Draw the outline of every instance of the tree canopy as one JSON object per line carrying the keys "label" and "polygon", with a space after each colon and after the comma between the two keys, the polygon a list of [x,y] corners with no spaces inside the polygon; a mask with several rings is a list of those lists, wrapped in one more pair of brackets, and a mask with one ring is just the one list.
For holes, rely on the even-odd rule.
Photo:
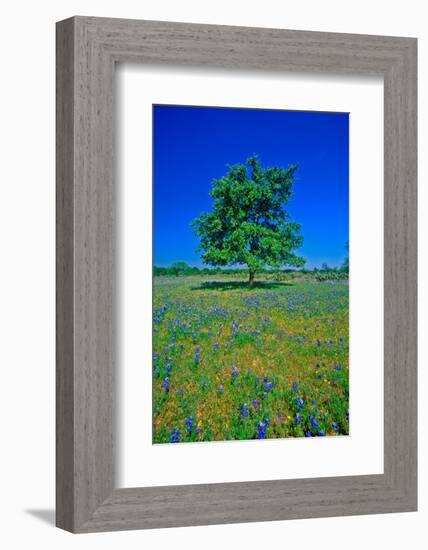
{"label": "tree canopy", "polygon": [[251,156],[245,163],[229,166],[226,175],[213,181],[211,193],[213,204],[211,212],[203,213],[192,223],[195,233],[200,238],[200,245],[198,249],[202,254],[203,263],[214,266],[223,266],[240,264],[248,267],[250,285],[254,280],[254,274],[264,266],[277,267],[285,266],[303,267],[306,261],[293,252],[303,244],[303,238],[299,233],[301,225],[292,221],[284,208],[292,196],[292,189],[295,179],[296,165],[291,165],[286,168],[278,167],[263,168],[256,156]]}

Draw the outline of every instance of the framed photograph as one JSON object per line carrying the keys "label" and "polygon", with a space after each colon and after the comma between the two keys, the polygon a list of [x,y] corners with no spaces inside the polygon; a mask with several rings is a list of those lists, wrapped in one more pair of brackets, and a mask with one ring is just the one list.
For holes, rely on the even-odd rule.
{"label": "framed photograph", "polygon": [[416,237],[416,39],[82,17],[76,17],[57,23],[57,525],[71,533],[412,511],[417,508]]}

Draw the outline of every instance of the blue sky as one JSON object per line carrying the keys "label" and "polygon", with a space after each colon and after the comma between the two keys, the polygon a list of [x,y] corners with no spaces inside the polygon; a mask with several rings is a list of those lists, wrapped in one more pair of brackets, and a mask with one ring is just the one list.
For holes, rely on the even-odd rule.
{"label": "blue sky", "polygon": [[197,252],[198,242],[189,223],[203,212],[210,210],[212,200],[209,196],[213,178],[219,178],[226,173],[228,164],[243,163],[253,153],[257,154],[263,166],[278,166],[299,165],[292,198],[285,208],[293,220],[301,224],[305,243],[297,252],[307,260],[306,267],[311,268],[325,262],[332,266],[340,265],[346,254],[345,245],[349,238],[349,165],[348,160],[349,138],[349,115],[345,113],[330,113],[295,111],[154,105],[153,113],[154,256],[154,265],[165,266],[175,261],[183,261],[199,267],[203,265]]}

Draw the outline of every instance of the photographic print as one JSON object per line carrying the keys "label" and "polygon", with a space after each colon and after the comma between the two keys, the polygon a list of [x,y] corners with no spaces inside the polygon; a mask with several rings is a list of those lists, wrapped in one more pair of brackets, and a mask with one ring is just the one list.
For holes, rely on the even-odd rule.
{"label": "photographic print", "polygon": [[153,105],[153,437],[154,444],[349,435],[349,113],[168,105]]}

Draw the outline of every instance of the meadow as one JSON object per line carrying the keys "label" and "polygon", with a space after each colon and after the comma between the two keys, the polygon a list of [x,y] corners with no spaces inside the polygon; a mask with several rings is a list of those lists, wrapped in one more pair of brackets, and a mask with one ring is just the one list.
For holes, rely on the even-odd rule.
{"label": "meadow", "polygon": [[198,276],[154,277],[153,304],[153,443],[170,443],[343,435],[349,434],[348,297],[348,280],[317,280],[313,277],[291,277],[287,280],[278,280],[265,276],[251,287],[239,276],[227,275]]}

